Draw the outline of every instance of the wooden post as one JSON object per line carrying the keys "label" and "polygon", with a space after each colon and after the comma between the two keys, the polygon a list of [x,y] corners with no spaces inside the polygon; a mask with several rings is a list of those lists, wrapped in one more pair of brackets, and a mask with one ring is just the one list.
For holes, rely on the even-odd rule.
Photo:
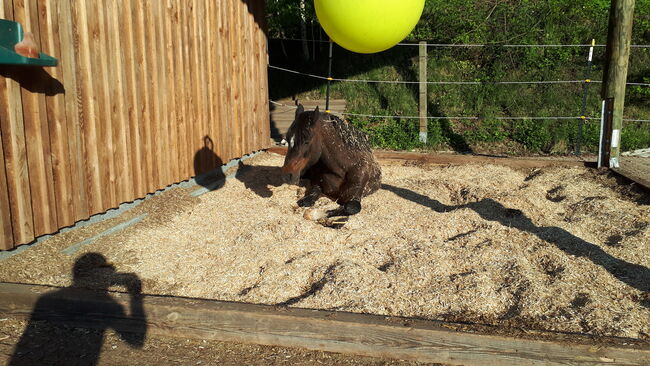
{"label": "wooden post", "polygon": [[419,139],[421,143],[426,144],[428,136],[427,135],[427,69],[427,46],[426,42],[422,41],[419,44],[419,97],[420,95],[419,104]]}
{"label": "wooden post", "polygon": [[606,63],[604,71],[602,95],[603,99],[613,98],[613,112],[611,142],[609,146],[610,156],[608,167],[613,168],[619,167],[620,147],[620,137],[622,126],[625,94],[632,30],[635,0],[612,0],[610,11],[608,37],[606,53]]}

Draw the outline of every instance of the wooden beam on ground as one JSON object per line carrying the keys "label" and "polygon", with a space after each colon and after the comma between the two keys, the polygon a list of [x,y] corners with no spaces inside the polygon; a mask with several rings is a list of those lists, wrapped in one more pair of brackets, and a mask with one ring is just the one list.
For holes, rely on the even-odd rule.
{"label": "wooden beam on ground", "polygon": [[[576,158],[558,159],[542,159],[522,158],[483,156],[475,155],[464,155],[429,153],[422,153],[387,151],[377,150],[373,152],[377,159],[384,162],[397,161],[413,161],[437,165],[446,165],[451,164],[455,165],[466,164],[489,164],[507,166],[514,168],[530,169],[548,167],[584,167],[595,166],[594,162],[580,160]],[[282,155],[286,155],[287,147],[273,147],[266,150],[266,151]]]}
{"label": "wooden beam on ground", "polygon": [[[347,313],[288,308],[197,299],[143,295],[138,297],[142,303],[145,316],[132,318],[127,315],[116,315],[115,302],[125,309],[131,308],[131,295],[111,292],[109,297],[87,290],[75,290],[33,285],[0,283],[0,315],[27,320],[33,313],[35,304],[44,294],[56,306],[51,308],[40,301],[38,312],[38,319],[63,322],[71,326],[92,328],[94,324],[105,324],[110,315],[113,328],[123,331],[142,330],[145,321],[147,333],[192,338],[251,343],[371,356],[468,365],[528,365],[533,364],[556,365],[574,364],[645,365],[650,364],[650,349],[647,344],[632,346],[612,346],[607,342],[597,344],[585,336],[563,335],[571,340],[562,342],[548,340],[513,338],[450,330],[454,325],[438,322]],[[67,310],[65,314],[54,312],[55,308]],[[61,306],[68,301],[72,306]]]}
{"label": "wooden beam on ground", "polygon": [[620,167],[611,169],[615,172],[622,176],[643,186],[648,189],[650,189],[650,158],[638,157],[627,157],[623,156],[621,159],[621,163]]}

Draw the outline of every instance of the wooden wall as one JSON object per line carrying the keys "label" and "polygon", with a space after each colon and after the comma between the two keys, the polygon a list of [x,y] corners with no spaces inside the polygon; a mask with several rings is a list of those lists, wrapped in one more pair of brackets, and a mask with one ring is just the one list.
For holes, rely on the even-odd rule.
{"label": "wooden wall", "polygon": [[9,249],[113,207],[219,166],[231,159],[268,146],[269,138],[266,37],[264,31],[264,0],[3,0],[0,4],[0,18],[19,21],[26,30],[34,33],[43,52],[59,59],[59,65],[50,69],[0,66],[0,249]]}

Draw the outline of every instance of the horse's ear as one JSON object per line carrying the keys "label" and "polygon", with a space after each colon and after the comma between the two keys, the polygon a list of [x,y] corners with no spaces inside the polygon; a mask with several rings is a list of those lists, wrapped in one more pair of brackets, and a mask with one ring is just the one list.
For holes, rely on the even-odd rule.
{"label": "horse's ear", "polygon": [[295,119],[297,120],[299,115],[304,112],[304,106],[302,104],[298,104],[295,115]]}
{"label": "horse's ear", "polygon": [[314,111],[312,120],[311,121],[310,125],[313,126],[319,118],[320,117],[319,112],[319,106],[317,106]]}

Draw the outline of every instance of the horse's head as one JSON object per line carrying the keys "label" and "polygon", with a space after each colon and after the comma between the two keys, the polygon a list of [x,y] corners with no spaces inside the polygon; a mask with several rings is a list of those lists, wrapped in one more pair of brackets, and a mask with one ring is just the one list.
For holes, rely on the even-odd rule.
{"label": "horse's head", "polygon": [[318,128],[319,116],[319,111],[318,107],[313,111],[305,112],[303,105],[298,105],[294,121],[287,132],[286,138],[289,142],[289,146],[282,170],[285,173],[290,175],[292,183],[297,183],[302,172],[317,162],[321,154],[321,136]]}

